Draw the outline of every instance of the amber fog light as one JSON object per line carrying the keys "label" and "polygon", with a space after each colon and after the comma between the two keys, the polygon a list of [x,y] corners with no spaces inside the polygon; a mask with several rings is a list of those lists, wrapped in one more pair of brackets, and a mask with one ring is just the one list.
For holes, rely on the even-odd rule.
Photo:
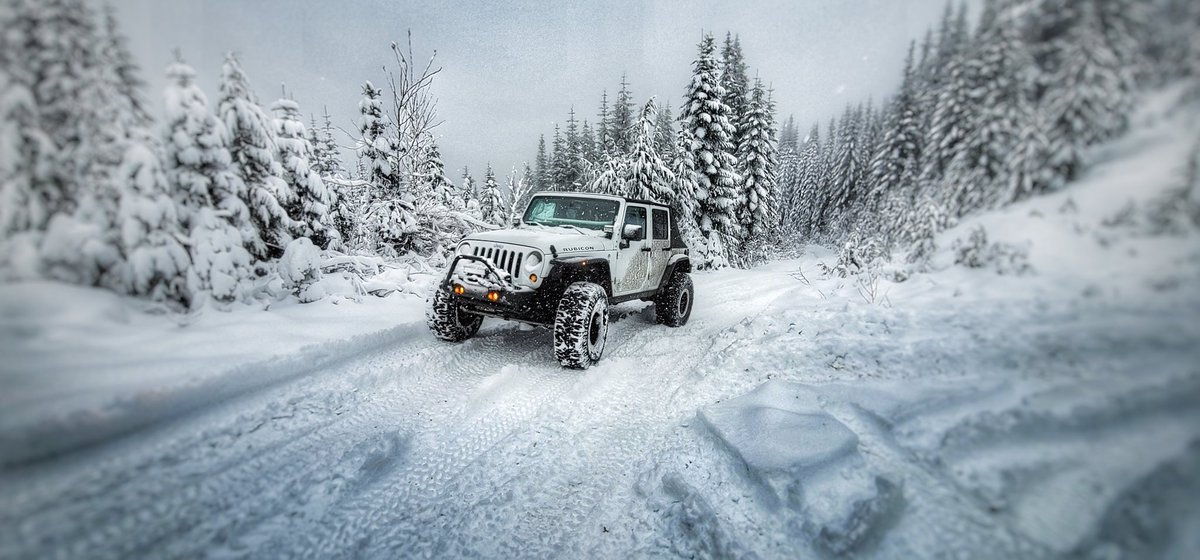
{"label": "amber fog light", "polygon": [[462,285],[458,284],[455,284],[452,289],[453,293],[457,295],[461,295],[465,293],[465,289]]}
{"label": "amber fog light", "polygon": [[538,275],[536,274],[530,274],[529,279],[531,282],[536,283],[538,280]]}
{"label": "amber fog light", "polygon": [[499,291],[488,291],[486,298],[491,302],[497,302],[500,297]]}

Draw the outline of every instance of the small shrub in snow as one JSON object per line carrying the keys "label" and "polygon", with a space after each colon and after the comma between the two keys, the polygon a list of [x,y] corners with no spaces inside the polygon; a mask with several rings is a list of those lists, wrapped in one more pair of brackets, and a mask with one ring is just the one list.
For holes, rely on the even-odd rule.
{"label": "small shrub in snow", "polygon": [[864,271],[873,270],[890,258],[886,248],[876,237],[866,236],[854,231],[843,245],[836,263],[833,267],[825,267],[826,274],[835,274],[840,277],[845,277],[858,274]]}
{"label": "small shrub in snow", "polygon": [[283,283],[284,287],[290,290],[304,303],[314,302],[322,298],[326,295],[319,283],[322,277],[322,272],[321,268],[322,260],[321,250],[307,237],[301,237],[292,241],[286,246],[285,250],[278,263],[278,271]]}
{"label": "small shrub in snow", "polygon": [[1001,274],[1023,274],[1033,271],[1028,261],[1028,253],[1026,249],[1007,243],[988,243],[986,231],[981,225],[972,230],[966,241],[960,240],[956,241],[953,247],[955,255],[955,264],[962,265],[972,268],[990,268]]}

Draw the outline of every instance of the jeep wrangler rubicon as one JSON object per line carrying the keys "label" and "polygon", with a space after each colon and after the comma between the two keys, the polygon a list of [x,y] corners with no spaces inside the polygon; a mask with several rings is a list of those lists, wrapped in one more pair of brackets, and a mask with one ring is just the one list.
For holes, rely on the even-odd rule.
{"label": "jeep wrangler rubicon", "polygon": [[549,326],[553,328],[554,356],[564,367],[585,368],[599,360],[606,344],[610,305],[637,299],[654,302],[657,322],[672,327],[683,326],[689,319],[694,299],[690,260],[670,207],[661,204],[606,195],[558,192],[534,193],[522,217],[513,221],[513,228],[472,234],[460,242],[445,276],[430,297],[426,320],[434,335],[442,340],[458,342],[474,336],[485,316]]}

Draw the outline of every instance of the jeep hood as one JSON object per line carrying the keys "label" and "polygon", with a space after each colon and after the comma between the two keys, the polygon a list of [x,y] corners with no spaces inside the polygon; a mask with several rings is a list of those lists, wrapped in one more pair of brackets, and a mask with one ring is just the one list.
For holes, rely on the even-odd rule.
{"label": "jeep hood", "polygon": [[537,248],[549,256],[551,244],[559,254],[596,251],[609,249],[614,243],[600,232],[584,233],[568,228],[552,228],[522,227],[520,228],[497,230],[476,233],[468,236],[462,241],[471,242],[513,244]]}

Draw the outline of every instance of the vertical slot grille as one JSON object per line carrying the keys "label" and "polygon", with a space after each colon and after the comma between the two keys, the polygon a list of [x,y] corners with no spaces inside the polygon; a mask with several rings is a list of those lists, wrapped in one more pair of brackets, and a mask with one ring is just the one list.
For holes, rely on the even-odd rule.
{"label": "vertical slot grille", "polygon": [[523,259],[523,255],[520,251],[515,251],[502,248],[475,247],[472,254],[487,259],[497,268],[507,272],[514,277],[518,277]]}

